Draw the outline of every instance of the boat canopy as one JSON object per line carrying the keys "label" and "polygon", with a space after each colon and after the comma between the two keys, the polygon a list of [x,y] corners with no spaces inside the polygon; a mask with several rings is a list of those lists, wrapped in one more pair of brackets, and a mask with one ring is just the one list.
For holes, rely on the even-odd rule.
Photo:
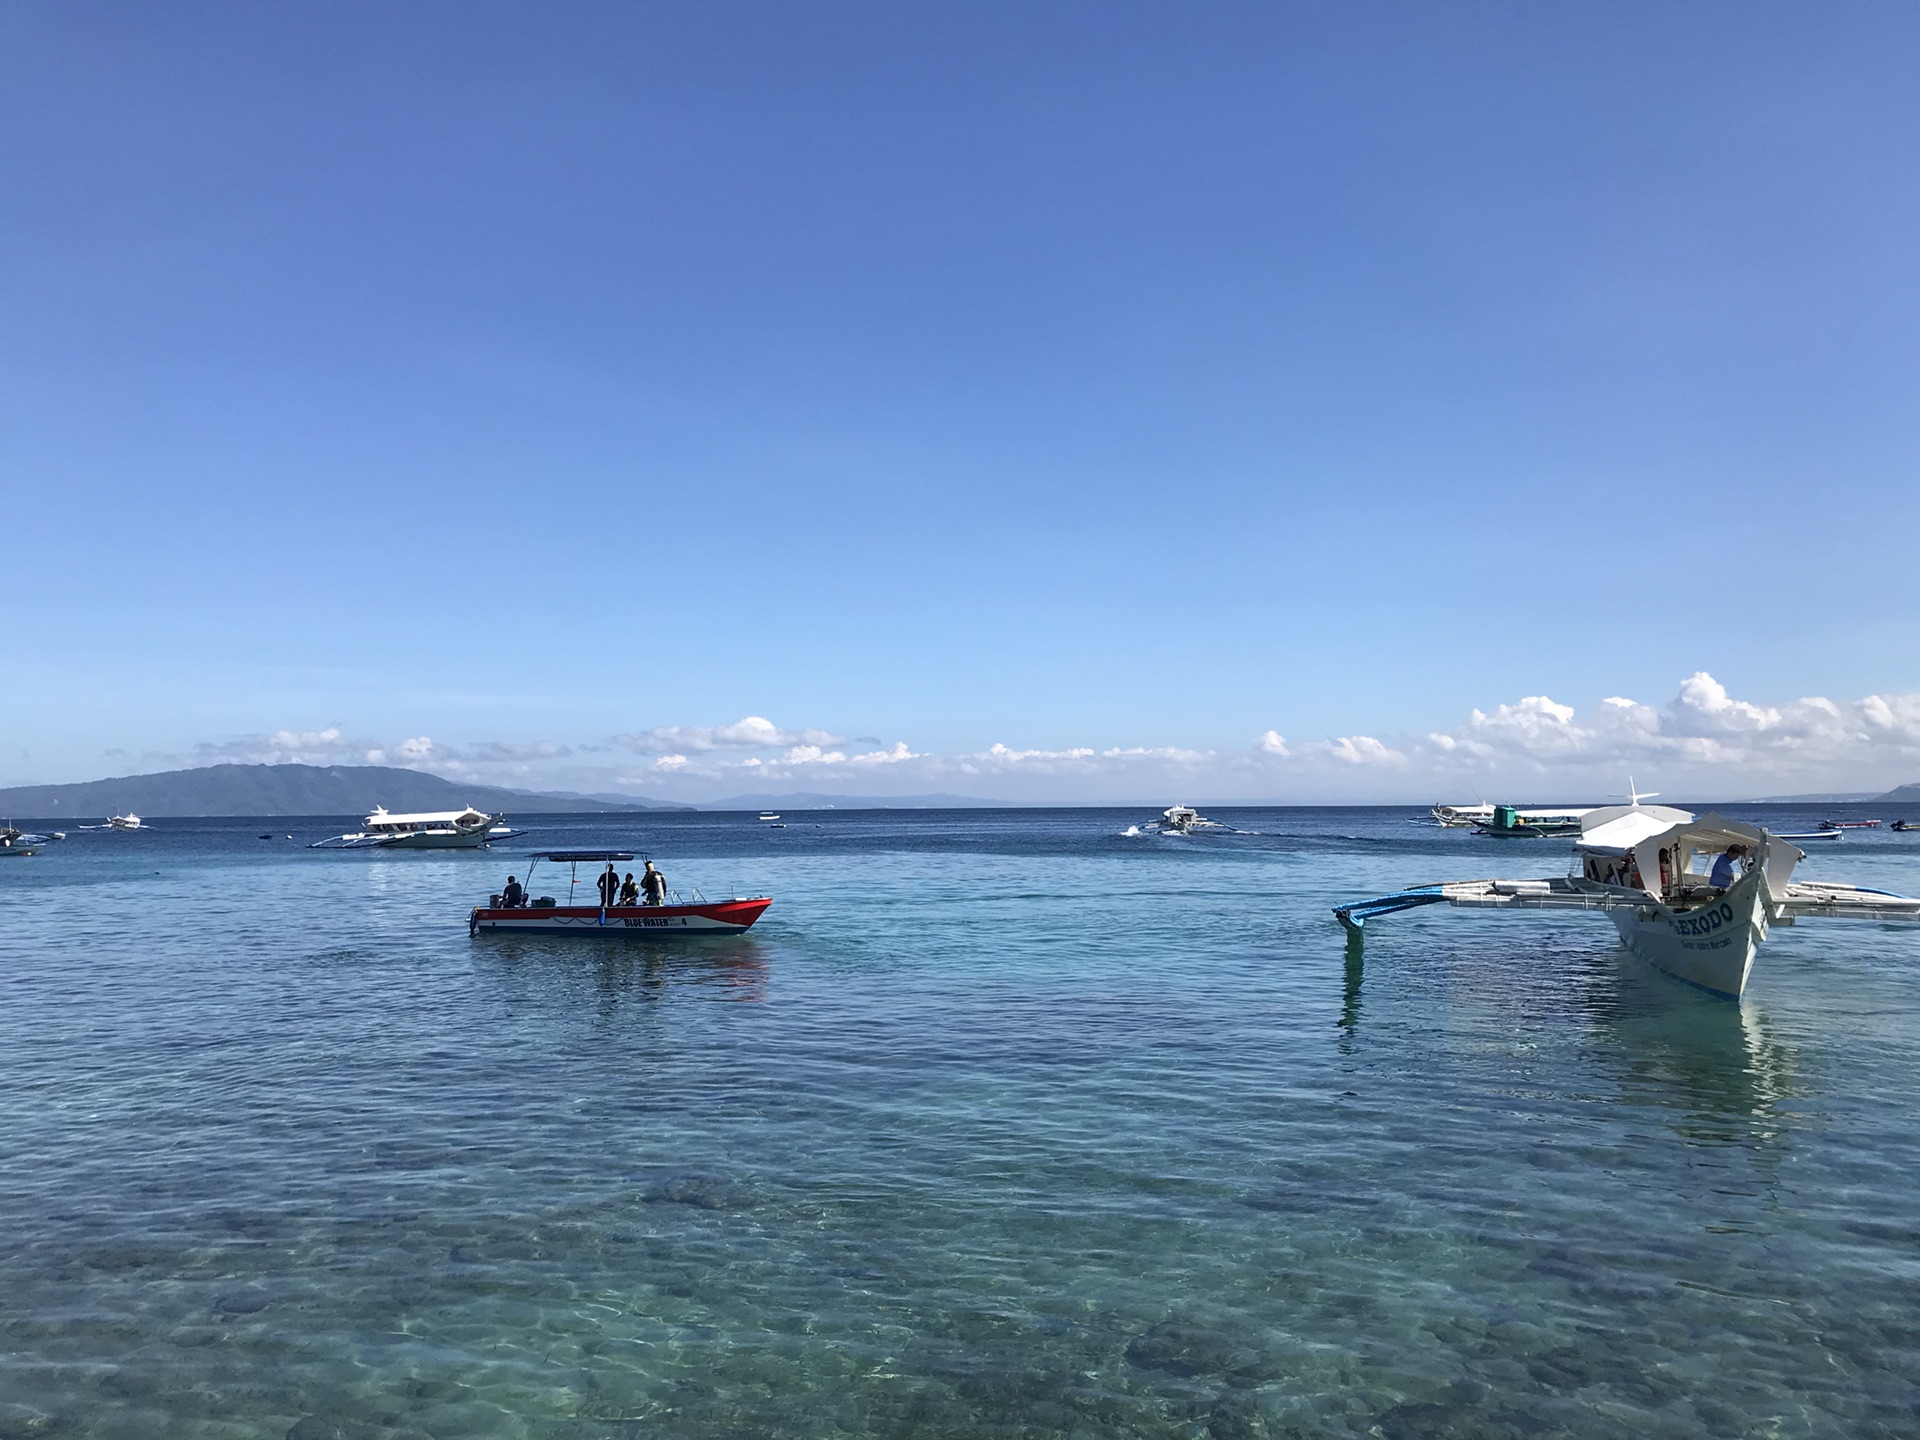
{"label": "boat canopy", "polygon": [[[1620,806],[1590,815],[1574,853],[1603,860],[1631,858],[1649,894],[1668,899],[1667,886],[1687,884],[1689,877],[1703,877],[1712,857],[1733,845],[1745,846],[1751,860],[1764,870],[1767,889],[1776,904],[1785,900],[1795,865],[1806,856],[1796,845],[1755,826],[1711,812],[1697,817],[1680,809],[1652,806]],[[1586,867],[1588,879],[1606,877],[1595,875],[1592,858]]]}
{"label": "boat canopy", "polygon": [[368,827],[373,827],[468,824],[499,819],[470,806],[460,811],[396,814],[389,813],[383,807],[376,807],[363,823]]}
{"label": "boat canopy", "polygon": [[1693,822],[1694,816],[1686,811],[1670,807],[1624,805],[1599,808],[1588,812],[1582,818],[1582,830],[1575,848],[1584,852],[1622,856],[1644,840],[1675,827]]}
{"label": "boat canopy", "polygon": [[635,853],[610,851],[543,851],[530,853],[527,858],[561,863],[624,862],[635,859]]}

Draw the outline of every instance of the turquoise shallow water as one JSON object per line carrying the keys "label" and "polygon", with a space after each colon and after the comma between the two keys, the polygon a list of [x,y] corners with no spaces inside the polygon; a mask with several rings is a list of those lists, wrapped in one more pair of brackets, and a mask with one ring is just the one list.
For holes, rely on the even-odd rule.
{"label": "turquoise shallow water", "polygon": [[[465,909],[520,865],[509,855],[329,855],[257,838],[265,822],[161,821],[141,835],[79,834],[0,874],[0,1437],[1259,1436],[1912,1436],[1920,1406],[1920,931],[1808,921],[1764,946],[1745,1004],[1714,1000],[1640,967],[1602,919],[1417,912],[1379,923],[1359,955],[1327,913],[1333,901],[1428,879],[1559,870],[1564,843],[1480,841],[1383,811],[1235,811],[1243,835],[1183,840],[1123,836],[1135,814],[1076,811],[798,815],[784,832],[717,815],[545,822],[541,844],[642,843],[680,885],[773,892],[777,904],[749,937],[689,943],[467,937]],[[1811,858],[1806,874],[1920,891],[1920,836],[1851,837]]]}

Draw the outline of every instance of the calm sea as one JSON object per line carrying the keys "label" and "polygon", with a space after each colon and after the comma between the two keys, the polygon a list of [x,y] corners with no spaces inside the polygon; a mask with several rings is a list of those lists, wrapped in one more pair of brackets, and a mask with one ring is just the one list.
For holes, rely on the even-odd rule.
{"label": "calm sea", "polygon": [[[302,848],[341,823],[159,820],[141,834],[81,833],[0,871],[0,1437],[939,1437],[1914,1436],[1920,1423],[1920,930],[1818,921],[1776,933],[1740,1006],[1685,989],[1622,954],[1605,919],[1420,911],[1376,923],[1363,954],[1347,949],[1331,904],[1415,881],[1562,870],[1565,842],[1488,841],[1409,824],[1410,810],[1216,811],[1244,833],[1181,840],[1123,834],[1144,812],[794,813],[781,831],[739,814],[539,820],[524,845],[633,846],[654,854],[676,886],[777,897],[749,937],[675,942],[468,937],[466,909],[525,864],[516,854],[330,854]],[[1881,833],[1814,848],[1806,874],[1920,892],[1920,837]],[[1819,814],[1772,811],[1775,828],[1808,828]]]}

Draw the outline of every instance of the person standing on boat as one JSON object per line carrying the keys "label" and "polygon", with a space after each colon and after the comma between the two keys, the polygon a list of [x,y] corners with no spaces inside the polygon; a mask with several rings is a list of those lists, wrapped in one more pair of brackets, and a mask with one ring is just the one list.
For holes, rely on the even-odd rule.
{"label": "person standing on boat", "polygon": [[609,861],[604,872],[598,877],[597,884],[602,908],[612,908],[615,904],[620,884],[618,875],[613,864]]}
{"label": "person standing on boat", "polygon": [[1709,884],[1716,889],[1724,890],[1730,888],[1735,882],[1742,870],[1742,862],[1747,852],[1743,845],[1732,844],[1716,859],[1709,876]]}
{"label": "person standing on boat", "polygon": [[638,885],[632,872],[628,872],[625,877],[619,893],[618,905],[623,908],[638,905],[640,893]]}
{"label": "person standing on boat", "polygon": [[653,863],[650,859],[645,862],[645,868],[641,883],[645,898],[644,904],[651,906],[657,906],[666,904],[666,882],[662,873],[655,869]]}
{"label": "person standing on boat", "polygon": [[501,908],[519,908],[525,903],[525,891],[513,874],[509,876],[501,895]]}

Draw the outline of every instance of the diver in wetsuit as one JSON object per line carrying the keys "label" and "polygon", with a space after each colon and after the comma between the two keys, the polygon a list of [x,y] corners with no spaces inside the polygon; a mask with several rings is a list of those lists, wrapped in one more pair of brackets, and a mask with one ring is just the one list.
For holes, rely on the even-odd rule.
{"label": "diver in wetsuit", "polygon": [[598,877],[597,884],[602,909],[615,906],[619,888],[619,878],[612,863],[608,863],[604,872]]}
{"label": "diver in wetsuit", "polygon": [[648,860],[640,883],[645,897],[644,904],[651,906],[657,906],[666,904],[666,882],[663,875],[655,869],[652,860]]}

